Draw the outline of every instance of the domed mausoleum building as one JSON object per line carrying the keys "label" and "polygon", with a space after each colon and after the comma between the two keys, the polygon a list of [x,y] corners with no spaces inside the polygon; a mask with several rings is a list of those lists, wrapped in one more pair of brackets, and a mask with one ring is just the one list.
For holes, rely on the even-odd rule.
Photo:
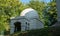
{"label": "domed mausoleum building", "polygon": [[18,31],[23,31],[35,29],[39,29],[44,28],[44,27],[43,23],[39,20],[39,17],[37,11],[35,11],[35,10],[31,8],[26,8],[28,9],[23,10],[20,15],[21,16],[13,17],[9,20],[11,20],[10,23],[10,28],[11,26],[10,30],[10,34],[11,34]]}

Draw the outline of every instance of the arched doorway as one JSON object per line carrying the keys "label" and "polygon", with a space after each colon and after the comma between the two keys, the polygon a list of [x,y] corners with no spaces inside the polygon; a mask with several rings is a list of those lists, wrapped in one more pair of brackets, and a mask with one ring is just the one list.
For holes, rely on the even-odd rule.
{"label": "arched doorway", "polygon": [[15,22],[14,25],[15,27],[14,32],[21,31],[21,22]]}

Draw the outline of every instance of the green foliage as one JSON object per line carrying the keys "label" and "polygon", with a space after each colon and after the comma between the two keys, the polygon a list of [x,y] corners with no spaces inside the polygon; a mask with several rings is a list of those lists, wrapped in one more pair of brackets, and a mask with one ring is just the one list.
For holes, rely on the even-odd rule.
{"label": "green foliage", "polygon": [[46,4],[48,5],[46,6],[43,12],[44,18],[43,16],[44,20],[45,21],[43,21],[45,25],[46,26],[50,26],[56,23],[57,21],[57,12],[56,5],[56,1],[54,0],[52,1]]}
{"label": "green foliage", "polygon": [[48,3],[48,5],[50,8],[48,9],[49,17],[49,21],[52,23],[49,25],[53,25],[56,21],[57,23],[57,12],[56,5],[56,1],[54,0],[52,2]]}
{"label": "green foliage", "polygon": [[20,12],[25,8],[23,4],[18,0],[0,0],[0,30],[4,29],[8,30],[9,29],[9,25],[10,17],[14,17],[20,15]]}
{"label": "green foliage", "polygon": [[44,21],[43,21],[45,26],[47,26],[49,23],[49,18],[48,7],[46,6],[43,12],[44,18],[43,16]]}

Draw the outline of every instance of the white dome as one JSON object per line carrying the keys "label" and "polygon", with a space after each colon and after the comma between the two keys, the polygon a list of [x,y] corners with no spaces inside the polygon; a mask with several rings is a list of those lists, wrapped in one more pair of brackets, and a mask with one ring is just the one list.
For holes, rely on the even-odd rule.
{"label": "white dome", "polygon": [[23,10],[20,15],[21,16],[25,16],[27,18],[39,18],[38,14],[35,10],[31,8],[26,8],[28,9]]}

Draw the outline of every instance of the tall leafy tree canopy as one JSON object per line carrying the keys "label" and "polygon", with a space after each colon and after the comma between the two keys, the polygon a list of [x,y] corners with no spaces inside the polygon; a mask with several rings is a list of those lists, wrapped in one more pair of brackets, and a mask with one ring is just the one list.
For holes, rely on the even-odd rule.
{"label": "tall leafy tree canopy", "polygon": [[49,17],[49,21],[52,23],[50,25],[56,24],[54,23],[57,22],[57,13],[56,4],[56,0],[52,0],[49,4],[48,2],[48,6],[51,8],[48,9]]}
{"label": "tall leafy tree canopy", "polygon": [[10,17],[14,17],[20,15],[20,13],[24,8],[23,4],[18,0],[0,0],[0,31],[4,29],[8,30],[9,28],[9,21]]}

